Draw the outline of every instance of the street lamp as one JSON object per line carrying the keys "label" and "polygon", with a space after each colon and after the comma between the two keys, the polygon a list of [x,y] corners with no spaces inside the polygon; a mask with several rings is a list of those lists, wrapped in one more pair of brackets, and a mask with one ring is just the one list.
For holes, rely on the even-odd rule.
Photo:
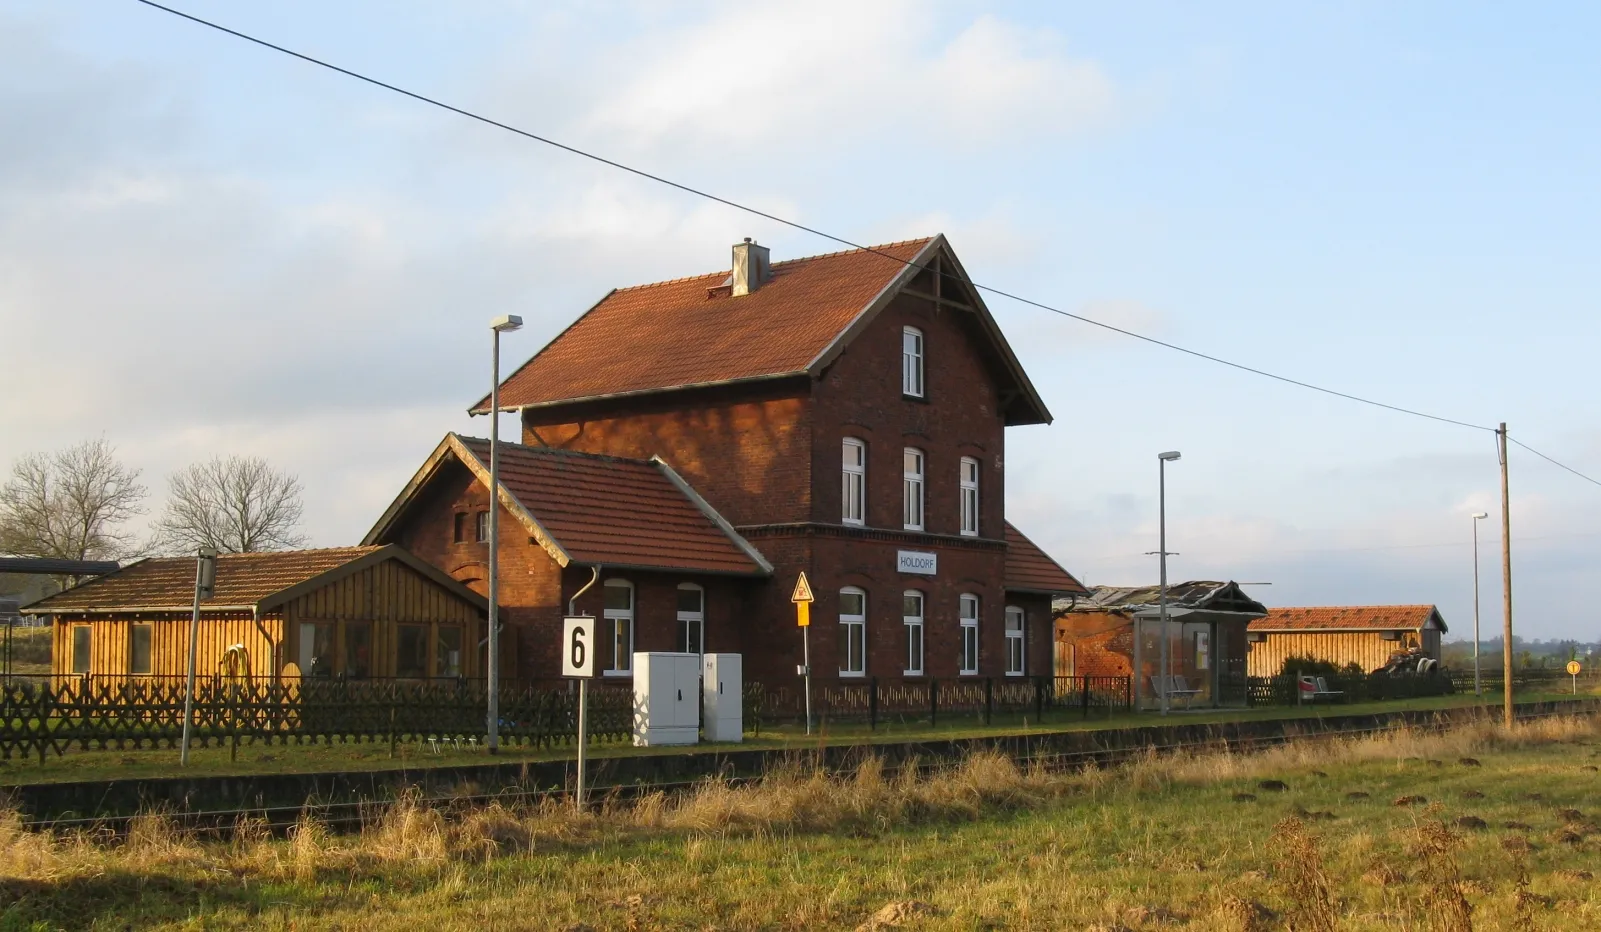
{"label": "street lamp", "polygon": [[1170,668],[1170,654],[1167,600],[1167,561],[1165,519],[1165,467],[1168,462],[1180,460],[1181,454],[1177,450],[1159,453],[1159,547],[1160,587],[1159,608],[1161,639],[1160,651],[1162,683],[1161,700],[1161,714],[1165,716],[1169,712],[1171,687]]}
{"label": "street lamp", "polygon": [[1476,696],[1482,696],[1482,692],[1480,676],[1480,645],[1479,612],[1480,605],[1479,578],[1478,537],[1477,529],[1478,521],[1488,517],[1487,513],[1472,513],[1473,541],[1474,584],[1474,683]]}
{"label": "street lamp", "polygon": [[493,341],[490,448],[490,504],[488,514],[488,600],[487,624],[488,632],[486,685],[487,703],[487,730],[486,745],[490,754],[498,754],[499,643],[500,627],[498,621],[498,518],[499,510],[498,459],[498,442],[500,343],[501,334],[520,329],[523,323],[521,316],[503,315],[492,320]]}

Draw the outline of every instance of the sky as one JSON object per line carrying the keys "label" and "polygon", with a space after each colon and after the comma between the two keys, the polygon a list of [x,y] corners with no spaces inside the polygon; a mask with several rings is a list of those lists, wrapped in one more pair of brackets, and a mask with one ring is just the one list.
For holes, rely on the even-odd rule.
{"label": "sky", "polygon": [[[794,4],[171,0],[185,11],[860,243],[945,233],[975,281],[1248,366],[1480,426],[1506,421],[1514,437],[1587,474],[1601,478],[1601,395],[1593,387],[1595,346],[1601,345],[1601,122],[1594,119],[1601,7],[1585,4],[921,3],[886,1]],[[517,365],[611,288],[727,268],[730,244],[751,235],[780,260],[838,250],[838,244],[652,183],[267,51],[128,0],[0,0],[0,470],[22,455],[105,436],[150,487],[153,516],[172,471],[215,454],[258,454],[302,479],[313,545],[357,542],[447,430],[486,435],[488,424],[464,411],[488,390],[491,317],[519,313],[528,326],[504,339],[505,367]],[[1267,605],[1437,603],[1456,637],[1473,629],[1472,518],[1479,511],[1485,635],[1500,631],[1499,474],[1493,434],[1357,404],[1198,360],[999,297],[988,302],[1057,420],[1008,434],[1008,515],[1070,570],[1092,585],[1156,581],[1158,451],[1181,450],[1166,483],[1171,578],[1237,579]],[[1601,547],[1601,490],[1513,446],[1511,486],[1514,593],[1520,637],[1601,639],[1601,618],[1587,595]]]}

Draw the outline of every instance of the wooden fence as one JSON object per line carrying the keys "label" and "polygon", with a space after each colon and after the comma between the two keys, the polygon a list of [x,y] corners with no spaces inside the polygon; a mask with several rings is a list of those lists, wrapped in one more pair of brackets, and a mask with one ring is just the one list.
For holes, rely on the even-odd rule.
{"label": "wooden fence", "polygon": [[[1073,717],[1105,716],[1129,707],[1129,678],[1112,676],[923,679],[882,683],[876,678],[814,678],[812,686],[812,713],[816,722],[864,723],[874,728],[888,722],[926,722],[933,725],[952,716],[967,716],[988,725],[996,715],[1025,716],[1036,722]],[[804,721],[805,698],[803,685],[771,688],[752,682],[745,689],[745,721],[758,731],[763,724]]]}
{"label": "wooden fence", "polygon": [[[293,683],[245,683],[208,677],[196,683],[192,742],[197,746],[231,746],[278,743],[407,742],[478,739],[485,733],[488,718],[484,682],[460,679],[425,681],[377,680],[303,680]],[[182,676],[103,683],[84,677],[58,680],[13,680],[0,684],[0,759],[81,750],[127,750],[178,747],[181,741],[185,685]],[[500,692],[500,735],[507,744],[551,747],[576,740],[577,692],[568,682],[511,685]],[[590,690],[588,729],[592,742],[625,741],[631,738],[632,690],[598,682]]]}

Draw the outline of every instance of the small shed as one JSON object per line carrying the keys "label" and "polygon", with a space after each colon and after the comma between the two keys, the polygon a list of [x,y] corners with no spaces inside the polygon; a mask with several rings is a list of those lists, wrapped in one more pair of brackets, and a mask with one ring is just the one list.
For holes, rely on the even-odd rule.
{"label": "small shed", "polygon": [[[1086,598],[1056,600],[1053,606],[1055,621],[1056,672],[1058,676],[1134,676],[1133,688],[1136,709],[1153,706],[1160,696],[1153,678],[1161,675],[1161,590],[1159,586],[1125,587],[1093,587]],[[1266,614],[1267,608],[1244,593],[1237,582],[1189,581],[1167,586],[1169,675],[1183,677],[1187,688],[1198,691],[1189,704],[1212,706],[1244,704],[1246,696],[1247,623]]]}
{"label": "small shed", "polygon": [[[272,680],[285,676],[419,679],[481,676],[480,651],[488,605],[483,597],[398,545],[218,555],[214,595],[201,603],[196,673]],[[55,678],[85,676],[112,682],[185,675],[196,570],[195,557],[144,559],[25,606],[21,611],[53,620],[52,673]]]}
{"label": "small shed", "polygon": [[1251,622],[1247,633],[1252,642],[1249,665],[1250,676],[1272,676],[1280,673],[1287,657],[1301,657],[1326,661],[1341,666],[1355,662],[1367,673],[1382,667],[1394,653],[1417,650],[1438,661],[1442,634],[1449,630],[1435,605],[1402,605],[1299,607],[1271,608],[1265,616]]}

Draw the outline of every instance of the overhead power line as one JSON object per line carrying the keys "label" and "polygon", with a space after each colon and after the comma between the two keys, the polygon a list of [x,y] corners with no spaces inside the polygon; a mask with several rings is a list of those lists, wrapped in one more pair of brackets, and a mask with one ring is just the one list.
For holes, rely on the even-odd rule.
{"label": "overhead power line", "polygon": [[[855,249],[869,252],[905,266],[912,263],[868,246],[665,177],[520,128],[297,51],[150,0],[136,2],[257,45],[493,127],[775,223]],[[1493,428],[1395,405],[1311,383],[1205,353],[1075,313],[999,288],[965,280],[966,284],[975,289],[1199,359],[1324,394],[1399,413],[1463,427],[1492,432]]]}
{"label": "overhead power line", "polygon": [[[867,245],[771,213],[559,141],[407,89],[150,0],[136,0],[142,4],[211,29],[426,104],[627,173],[850,248],[865,251],[905,266],[912,263]],[[1495,433],[1494,428],[1392,404],[1327,387],[1222,358],[1072,312],[1000,288],[974,282],[965,278],[959,279],[976,290],[1219,365],[1349,401],[1451,425]],[[1601,482],[1507,435],[1507,439],[1548,462],[1594,485],[1601,486]]]}

